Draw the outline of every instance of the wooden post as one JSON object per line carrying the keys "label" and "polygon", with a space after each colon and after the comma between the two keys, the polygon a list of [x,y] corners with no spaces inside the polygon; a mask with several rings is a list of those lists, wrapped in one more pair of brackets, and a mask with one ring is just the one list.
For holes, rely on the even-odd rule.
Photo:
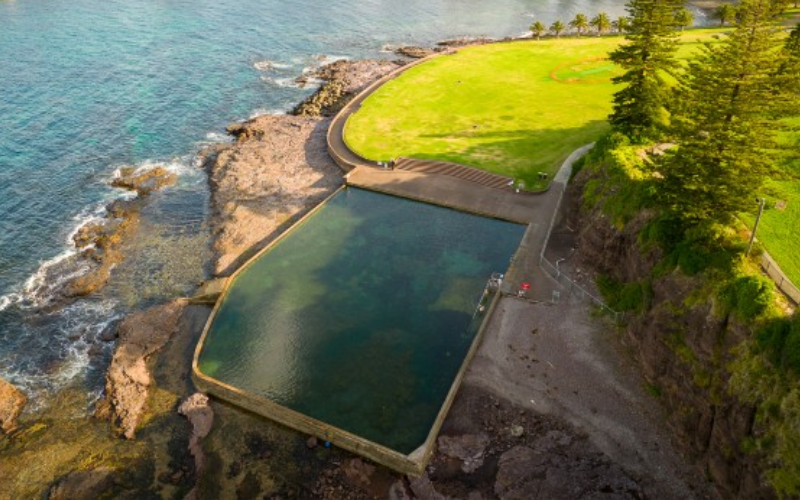
{"label": "wooden post", "polygon": [[747,247],[746,256],[749,256],[750,252],[752,248],[761,216],[762,216],[765,204],[765,198],[758,199],[759,206],[759,210],[749,242]]}

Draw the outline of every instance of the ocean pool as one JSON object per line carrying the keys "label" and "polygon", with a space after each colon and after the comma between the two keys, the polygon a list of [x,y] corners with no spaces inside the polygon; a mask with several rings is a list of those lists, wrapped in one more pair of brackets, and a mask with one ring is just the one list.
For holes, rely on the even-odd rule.
{"label": "ocean pool", "polygon": [[229,387],[256,396],[407,456],[424,445],[486,314],[480,303],[490,275],[506,271],[525,231],[526,226],[355,188],[345,188],[236,274],[216,308],[199,347],[196,366],[200,373]]}

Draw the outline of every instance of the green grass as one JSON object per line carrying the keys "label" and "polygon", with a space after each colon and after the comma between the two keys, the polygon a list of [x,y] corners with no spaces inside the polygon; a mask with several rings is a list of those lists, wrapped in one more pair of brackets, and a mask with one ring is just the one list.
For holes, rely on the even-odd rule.
{"label": "green grass", "polygon": [[[611,98],[616,88],[609,79],[620,71],[605,59],[606,55],[623,40],[619,37],[584,37],[565,39],[531,40],[487,45],[464,49],[454,55],[442,56],[410,69],[375,92],[348,121],[345,128],[345,140],[354,151],[371,160],[387,160],[400,156],[456,162],[523,180],[529,189],[543,189],[547,183],[537,180],[538,172],[555,173],[565,158],[575,149],[594,140],[609,129],[606,119],[611,110]],[[711,29],[685,31],[681,54],[689,54],[701,39],[710,39],[710,35],[725,30]]]}
{"label": "green grass", "polygon": [[[795,286],[800,286],[800,252],[798,246],[800,231],[800,159],[794,158],[800,146],[800,117],[787,122],[790,128],[779,135],[779,141],[789,152],[784,161],[777,166],[777,170],[766,182],[758,195],[766,199],[765,210],[756,236]],[[754,199],[752,209],[740,216],[751,229],[755,219],[756,204]],[[780,211],[775,205],[780,201],[786,202],[786,208]]]}

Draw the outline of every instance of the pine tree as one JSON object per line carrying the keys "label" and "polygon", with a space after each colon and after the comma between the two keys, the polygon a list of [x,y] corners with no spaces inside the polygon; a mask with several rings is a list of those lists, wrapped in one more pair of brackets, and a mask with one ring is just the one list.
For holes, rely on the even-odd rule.
{"label": "pine tree", "polygon": [[681,4],[681,0],[632,0],[626,5],[631,18],[631,24],[626,37],[627,43],[610,53],[610,60],[625,70],[624,74],[613,79],[614,84],[622,84],[626,86],[614,95],[614,108],[609,120],[614,128],[636,141],[657,137],[660,129],[667,124],[668,114],[664,108],[668,94],[668,86],[664,80],[664,74],[670,72],[676,65],[674,58],[678,36],[674,29],[675,25],[674,14]]}
{"label": "pine tree", "polygon": [[774,24],[774,4],[769,0],[744,0],[734,31],[717,44],[705,44],[702,53],[690,64],[679,89],[680,103],[673,120],[674,130],[679,146],[674,154],[668,155],[658,168],[663,177],[659,193],[667,209],[690,226],[711,222],[728,223],[739,212],[750,209],[755,202],[755,194],[777,155],[775,136],[779,121],[789,110],[786,94],[774,76],[785,58],[780,31]]}

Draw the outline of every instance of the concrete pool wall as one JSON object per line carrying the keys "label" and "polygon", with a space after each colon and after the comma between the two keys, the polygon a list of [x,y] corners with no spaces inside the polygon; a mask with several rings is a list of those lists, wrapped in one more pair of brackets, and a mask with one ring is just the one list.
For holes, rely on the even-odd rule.
{"label": "concrete pool wall", "polygon": [[[199,389],[301,432],[312,435],[402,473],[416,475],[423,471],[433,451],[438,433],[458,391],[465,372],[482,340],[489,319],[493,313],[499,298],[500,292],[494,293],[468,350],[462,361],[443,402],[423,444],[411,453],[405,454],[299,412],[270,400],[263,396],[239,389],[200,371],[199,359],[208,334],[226,295],[238,275],[245,271],[250,265],[270,250],[309,218],[313,216],[335,196],[347,187],[343,187],[335,192],[267,246],[261,250],[236,271],[228,280],[206,324],[195,351],[192,368],[194,381]],[[531,231],[531,226],[527,226],[524,238],[524,242]],[[508,272],[512,271],[514,258]]]}

